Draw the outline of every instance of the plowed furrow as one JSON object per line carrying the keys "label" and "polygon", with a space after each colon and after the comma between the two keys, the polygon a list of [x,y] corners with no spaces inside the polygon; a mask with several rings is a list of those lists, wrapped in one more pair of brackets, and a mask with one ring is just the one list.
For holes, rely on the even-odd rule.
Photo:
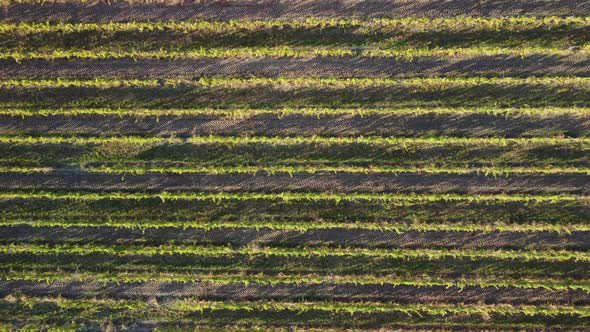
{"label": "plowed furrow", "polygon": [[402,233],[383,231],[356,229],[316,229],[304,231],[257,228],[220,228],[208,230],[203,229],[183,228],[184,223],[178,222],[178,228],[146,228],[138,229],[103,227],[88,228],[84,227],[33,227],[25,225],[6,227],[0,227],[0,241],[4,243],[17,242],[60,244],[60,243],[99,244],[140,244],[159,245],[173,242],[181,244],[196,243],[218,245],[251,246],[255,245],[268,246],[293,247],[315,245],[324,245],[340,247],[391,248],[440,248],[489,249],[523,249],[540,250],[544,249],[589,250],[590,232],[575,232],[568,234],[563,234],[544,232],[424,232],[410,231]]}
{"label": "plowed furrow", "polygon": [[572,137],[583,137],[590,136],[590,114],[561,114],[541,116],[521,114],[508,115],[496,114],[406,114],[372,115],[368,116],[340,115],[319,117],[310,115],[288,115],[279,117],[274,115],[255,115],[245,118],[238,118],[225,116],[139,117],[100,115],[57,116],[32,116],[24,118],[4,116],[0,116],[0,129],[4,135],[43,136],[55,135],[106,136],[122,136],[191,137],[196,135],[281,136],[327,136],[342,137],[357,136],[412,137],[435,136],[480,137]]}
{"label": "plowed furrow", "polygon": [[274,300],[278,301],[301,300],[368,301],[411,303],[463,303],[470,304],[479,303],[494,304],[507,303],[515,305],[523,304],[555,304],[586,305],[590,304],[589,294],[581,290],[553,291],[538,288],[530,289],[506,287],[496,288],[467,287],[463,288],[435,286],[425,287],[383,285],[370,285],[306,284],[296,285],[288,284],[270,285],[248,284],[231,284],[221,285],[213,283],[146,282],[120,283],[122,284],[87,281],[65,281],[45,282],[23,281],[2,281],[0,285],[0,295],[5,296],[14,293],[32,296],[53,296],[60,295],[67,298],[86,298],[103,297],[123,299],[176,298],[198,298],[204,300]]}
{"label": "plowed furrow", "polygon": [[413,193],[424,194],[428,193],[483,194],[562,194],[587,195],[590,191],[590,176],[582,174],[545,175],[527,174],[514,174],[508,177],[504,176],[492,177],[474,174],[432,174],[402,173],[398,174],[386,173],[361,174],[355,173],[276,174],[272,175],[260,174],[256,175],[244,174],[173,174],[149,173],[137,175],[123,175],[108,173],[92,173],[81,171],[52,171],[54,172],[25,174],[19,173],[0,173],[0,184],[3,190],[54,190],[61,191],[70,190],[93,191],[187,191],[218,192],[249,192],[278,193],[286,191],[292,192],[383,193]]}
{"label": "plowed furrow", "polygon": [[292,77],[345,78],[380,77],[384,78],[443,77],[481,76],[486,77],[510,76],[515,77],[540,76],[590,76],[590,61],[587,56],[572,55],[568,56],[530,55],[525,57],[513,56],[489,56],[441,58],[433,57],[416,58],[411,60],[388,58],[346,58],[314,57],[306,59],[282,58],[171,60],[142,60],[124,59],[102,60],[24,60],[17,62],[10,60],[0,60],[0,79],[40,79],[63,78],[90,79],[98,78],[137,79],[193,79],[203,77]]}
{"label": "plowed furrow", "polygon": [[495,17],[523,15],[530,16],[585,16],[590,14],[590,5],[587,1],[563,0],[549,2],[532,0],[518,1],[497,1],[455,0],[442,3],[434,1],[407,0],[402,2],[358,0],[330,1],[307,0],[295,2],[280,1],[268,3],[254,1],[248,2],[207,2],[196,5],[191,2],[181,5],[170,5],[163,3],[133,3],[117,2],[112,4],[68,2],[64,3],[48,3],[41,6],[29,3],[8,5],[1,13],[0,20],[6,22],[36,21],[41,22],[100,22],[167,21],[198,20],[217,20],[221,21],[245,19],[301,19],[313,17],[336,18],[358,18],[403,17],[411,16],[422,17],[487,16]]}
{"label": "plowed furrow", "polygon": [[[149,86],[128,86],[115,82],[106,86],[92,86],[94,81],[80,81],[91,86],[61,86],[56,82],[49,82],[49,86],[35,86],[36,81],[32,81],[32,86],[15,86],[10,84],[0,87],[0,105],[4,108],[75,108],[84,107],[105,108],[190,108],[201,107],[224,108],[281,107],[366,107],[370,108],[389,107],[430,107],[434,106],[473,107],[489,106],[494,107],[551,106],[573,107],[578,106],[590,106],[588,98],[590,88],[584,79],[569,81],[565,78],[560,78],[553,82],[543,82],[512,80],[505,82],[482,81],[481,83],[444,81],[430,82],[419,81],[411,83],[396,81],[382,83],[376,82],[374,86],[369,83],[355,85],[354,81],[346,82],[345,86],[330,86],[329,82],[324,85],[309,81],[280,84],[259,84],[247,82],[231,82],[226,86],[177,85],[176,87],[163,83],[162,87],[155,87],[158,83],[147,81],[139,81],[140,84],[149,84]],[[564,80],[563,84],[558,81]]]}

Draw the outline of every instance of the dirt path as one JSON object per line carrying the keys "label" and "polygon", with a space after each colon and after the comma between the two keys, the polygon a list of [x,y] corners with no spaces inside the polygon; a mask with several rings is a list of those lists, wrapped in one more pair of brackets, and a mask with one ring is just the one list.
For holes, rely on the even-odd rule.
{"label": "dirt path", "polygon": [[193,86],[189,85],[154,87],[106,87],[102,88],[90,87],[34,87],[26,88],[9,86],[0,88],[0,105],[4,107],[63,108],[73,107],[118,108],[187,108],[210,107],[215,108],[242,107],[317,107],[393,107],[397,106],[416,107],[442,106],[487,107],[558,106],[590,106],[590,87],[582,82],[575,83],[554,81],[548,83],[518,82],[508,83],[485,83],[465,86],[459,82],[440,85],[416,84],[405,86],[402,81],[398,84],[370,86],[351,86],[335,87],[328,85],[323,86],[265,85],[250,85],[246,84],[230,88]]}
{"label": "dirt path", "polygon": [[21,60],[17,62],[10,60],[0,60],[0,79],[26,79],[59,78],[93,79],[98,78],[139,79],[169,78],[176,79],[192,79],[200,77],[328,77],[336,78],[383,77],[407,78],[420,77],[452,77],[467,76],[500,77],[505,76],[518,77],[541,76],[590,76],[590,59],[586,56],[573,54],[568,56],[552,56],[546,55],[514,56],[436,57],[415,58],[410,60],[387,58],[318,57],[305,59],[287,58],[221,59],[177,60],[139,60],[129,59],[95,60],[76,59],[68,60]]}
{"label": "dirt path", "polygon": [[35,4],[17,4],[6,6],[0,15],[0,21],[9,22],[34,21],[95,22],[169,21],[192,20],[273,19],[303,19],[311,17],[334,18],[373,18],[382,17],[401,18],[410,16],[429,17],[478,16],[490,16],[494,17],[519,15],[542,16],[556,15],[561,16],[586,16],[590,14],[590,2],[586,0],[564,0],[554,1],[522,0],[518,1],[506,0],[493,1],[467,0],[452,0],[443,2],[432,0],[406,0],[398,1],[376,0],[325,0],[287,1],[283,0],[270,3],[262,1],[230,1],[226,6],[220,1],[208,1],[201,5],[189,4],[183,5],[146,4],[135,4],[117,3],[110,5],[96,1],[81,3],[54,4],[48,3],[39,6]]}
{"label": "dirt path", "polygon": [[545,175],[541,174],[512,174],[508,176],[486,176],[482,174],[430,174],[404,173],[400,174],[386,173],[360,174],[347,173],[283,174],[268,175],[262,172],[256,175],[246,174],[200,174],[196,173],[172,174],[147,173],[140,175],[96,173],[89,173],[81,171],[52,171],[54,172],[25,174],[21,173],[0,173],[0,187],[4,190],[12,190],[107,191],[140,191],[150,192],[173,191],[236,192],[254,192],[273,193],[288,192],[391,193],[413,193],[424,194],[428,193],[487,194],[561,194],[586,195],[590,193],[590,176],[582,174]]}
{"label": "dirt path", "polygon": [[465,86],[459,82],[440,85],[416,84],[405,86],[402,81],[398,84],[370,86],[349,86],[335,87],[328,85],[323,86],[265,85],[243,85],[229,88],[193,86],[189,85],[154,87],[106,87],[102,88],[90,87],[34,87],[26,88],[9,86],[0,88],[0,105],[4,107],[63,108],[75,107],[114,108],[191,108],[208,107],[212,108],[245,107],[332,107],[393,107],[397,106],[416,107],[442,106],[481,107],[561,106],[590,106],[590,87],[582,82],[574,83],[561,83],[557,81],[546,83],[522,82],[508,83],[485,83]]}
{"label": "dirt path", "polygon": [[321,284],[280,284],[275,286],[255,284],[229,284],[162,282],[120,283],[122,284],[87,281],[43,282],[21,281],[1,281],[0,286],[0,296],[16,293],[33,296],[55,296],[60,295],[67,298],[89,298],[100,297],[141,299],[156,298],[162,299],[191,297],[206,300],[274,300],[281,301],[298,300],[375,301],[407,303],[462,303],[471,304],[475,303],[496,304],[506,303],[516,305],[565,304],[586,305],[590,304],[590,297],[588,293],[580,290],[553,291],[539,288],[530,289],[518,288],[496,288],[466,287],[462,289],[454,287],[449,288],[440,286],[423,287],[383,285]]}
{"label": "dirt path", "polygon": [[575,232],[568,234],[563,234],[544,232],[421,232],[411,231],[402,233],[356,229],[322,229],[302,231],[294,230],[276,230],[265,228],[230,228],[206,230],[190,228],[129,229],[106,227],[87,228],[83,227],[33,227],[22,225],[12,227],[0,226],[0,242],[26,242],[58,244],[63,243],[92,243],[109,245],[119,243],[159,245],[173,241],[177,243],[200,243],[204,244],[246,246],[252,245],[290,247],[318,245],[377,248],[447,248],[482,249],[577,250],[590,250],[587,232]]}
{"label": "dirt path", "polygon": [[549,114],[541,116],[521,114],[506,114],[459,113],[457,114],[398,114],[361,116],[349,115],[318,116],[310,115],[257,115],[244,118],[226,116],[136,117],[109,115],[45,116],[16,117],[8,116],[0,116],[0,132],[4,135],[45,136],[57,135],[110,136],[134,136],[185,137],[215,135],[282,136],[388,136],[410,137],[431,136],[487,137],[590,137],[590,115],[572,114]]}

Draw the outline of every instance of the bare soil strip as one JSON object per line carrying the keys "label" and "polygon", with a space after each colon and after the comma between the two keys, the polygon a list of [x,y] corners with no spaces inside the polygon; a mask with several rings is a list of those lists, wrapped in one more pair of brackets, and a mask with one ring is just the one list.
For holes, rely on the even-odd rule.
{"label": "bare soil strip", "polygon": [[35,3],[14,4],[6,5],[0,13],[0,21],[7,22],[35,21],[40,22],[98,22],[103,23],[112,22],[204,20],[218,20],[223,21],[241,19],[303,19],[312,17],[331,18],[378,18],[382,17],[395,18],[412,16],[427,17],[479,16],[492,17],[525,15],[530,16],[586,16],[590,14],[590,2],[583,0],[570,0],[548,1],[531,0],[515,1],[508,0],[492,1],[464,0],[439,1],[409,0],[400,1],[372,0],[308,0],[304,1],[278,1],[268,3],[264,1],[207,1],[201,4],[188,3],[184,5],[168,4],[162,1],[153,4],[119,2],[109,5],[103,2],[91,1],[82,3],[75,1],[60,3],[45,3],[41,6]]}
{"label": "bare soil strip", "polygon": [[258,192],[267,193],[294,192],[381,193],[411,193],[424,194],[428,193],[443,194],[447,193],[464,194],[561,194],[590,195],[590,176],[582,174],[545,175],[537,174],[513,174],[509,177],[503,176],[492,177],[481,174],[429,174],[407,173],[396,174],[388,173],[359,174],[345,173],[320,173],[310,174],[306,173],[269,175],[265,174],[202,174],[196,173],[174,174],[149,173],[138,175],[103,173],[90,173],[82,171],[57,171],[45,173],[0,173],[0,187],[4,190],[52,190],[65,191],[141,191],[146,192],[179,191],[226,192]]}
{"label": "bare soil strip", "polygon": [[475,168],[495,167],[498,171],[511,168],[530,167],[530,171],[559,173],[565,170],[583,172],[590,168],[590,139],[554,138],[546,139],[446,138],[433,139],[413,138],[388,140],[380,137],[347,138],[337,137],[300,137],[294,138],[266,136],[241,137],[226,140],[227,136],[216,137],[170,138],[108,137],[87,137],[42,136],[8,137],[0,137],[0,169],[6,170],[11,167],[78,168],[91,169],[95,167],[122,167],[134,169],[149,169],[155,167],[170,170],[178,169],[182,170],[199,169],[206,167],[249,167],[248,173],[255,167],[267,170],[272,167],[292,166],[313,168],[351,166],[367,171],[378,171],[373,167],[427,167],[432,171],[442,167]]}
{"label": "bare soil strip", "polygon": [[220,228],[208,230],[191,228],[149,228],[133,229],[106,227],[94,227],[90,229],[86,227],[35,227],[22,225],[13,227],[0,226],[0,242],[7,243],[24,243],[22,242],[57,244],[65,243],[106,244],[142,244],[157,245],[171,242],[180,243],[195,243],[217,245],[250,246],[271,246],[290,247],[318,245],[342,247],[385,248],[453,248],[476,249],[518,249],[541,250],[547,249],[562,250],[590,250],[590,245],[587,240],[590,235],[586,232],[575,232],[568,234],[541,232],[421,232],[411,231],[402,233],[359,229],[322,229],[302,231],[261,228]]}
{"label": "bare soil strip", "polygon": [[502,114],[464,113],[460,114],[394,114],[361,116],[357,115],[328,115],[319,117],[311,115],[255,115],[245,118],[224,116],[189,116],[135,117],[111,115],[41,116],[18,117],[0,116],[0,131],[3,135],[26,136],[128,136],[185,137],[217,135],[226,136],[320,136],[349,137],[354,136],[413,137],[430,136],[488,137],[590,137],[590,114],[550,114],[542,116],[527,114]]}
{"label": "bare soil strip", "polygon": [[428,226],[456,224],[492,225],[545,225],[554,226],[557,231],[563,226],[585,225],[590,218],[590,206],[585,201],[573,202],[559,201],[542,203],[521,201],[517,202],[473,202],[465,201],[455,202],[444,200],[432,202],[405,204],[375,200],[344,201],[326,200],[309,201],[305,200],[296,201],[270,200],[224,200],[220,201],[183,199],[163,201],[156,197],[148,199],[107,199],[91,200],[30,198],[25,195],[21,198],[0,200],[0,204],[5,220],[41,220],[62,222],[74,226],[77,221],[102,224],[112,221],[143,221],[156,224],[164,223],[185,224],[197,223],[206,225],[220,222],[240,224],[251,222],[300,223],[319,223],[323,222],[342,223],[370,222],[381,223],[385,226],[398,223],[413,225],[423,223]]}
{"label": "bare soil strip", "polygon": [[203,77],[299,77],[330,78],[390,77],[403,78],[426,77],[491,77],[504,76],[519,77],[542,76],[590,76],[590,59],[586,56],[573,54],[562,56],[541,55],[519,56],[487,56],[443,58],[437,57],[427,57],[411,59],[335,57],[316,57],[304,59],[288,58],[221,59],[175,60],[140,60],[128,59],[94,60],[79,59],[65,60],[24,60],[17,62],[13,60],[0,60],[0,79],[40,79],[63,78],[90,79],[100,78],[137,79],[193,79]]}
{"label": "bare soil strip", "polygon": [[246,301],[257,300],[274,300],[278,301],[297,300],[304,300],[365,301],[411,303],[457,303],[474,304],[478,303],[493,304],[533,305],[550,304],[590,305],[590,294],[581,290],[569,290],[553,291],[540,288],[518,288],[508,287],[496,288],[488,287],[484,288],[471,286],[463,288],[438,286],[422,287],[409,286],[333,284],[329,283],[317,284],[280,284],[276,285],[248,284],[221,284],[202,282],[191,283],[175,282],[139,282],[121,283],[93,281],[58,281],[40,282],[17,280],[13,281],[0,281],[0,295],[4,297],[14,293],[33,296],[53,296],[60,295],[66,298],[95,298],[137,299],[198,298],[204,300]]}
{"label": "bare soil strip", "polygon": [[258,85],[247,81],[238,82],[231,86],[203,86],[198,83],[194,85],[177,85],[148,82],[151,86],[142,86],[147,81],[139,81],[137,85],[126,86],[115,84],[104,86],[88,81],[89,86],[60,86],[58,82],[50,82],[50,86],[17,86],[10,84],[0,87],[0,105],[5,108],[77,108],[84,107],[101,108],[108,107],[112,108],[187,109],[198,107],[219,108],[336,107],[372,108],[411,107],[480,107],[485,106],[499,108],[503,107],[542,106],[582,107],[590,105],[590,88],[585,80],[562,81],[558,78],[549,82],[524,80],[504,82],[483,81],[479,83],[458,81],[416,82],[409,84],[402,80],[384,84],[377,82],[373,85],[361,85],[351,82],[345,86],[326,84],[318,84],[312,80],[296,84],[276,82]]}
{"label": "bare soil strip", "polygon": [[[16,271],[34,271],[39,274],[50,273],[82,273],[86,276],[100,276],[120,274],[124,277],[130,274],[148,275],[156,269],[166,277],[171,275],[192,276],[198,280],[198,276],[207,275],[214,277],[216,273],[242,276],[243,273],[265,278],[274,279],[287,275],[302,277],[299,281],[304,282],[306,276],[312,275],[316,282],[332,282],[332,278],[346,278],[352,283],[366,284],[368,282],[376,284],[392,282],[401,277],[405,279],[416,278],[417,282],[429,282],[423,279],[425,275],[446,284],[456,280],[463,282],[471,280],[480,280],[481,276],[486,276],[485,282],[499,282],[509,286],[514,281],[525,279],[533,282],[537,285],[545,283],[553,285],[561,280],[559,287],[550,289],[567,289],[566,284],[574,289],[580,286],[588,291],[588,275],[590,268],[589,262],[564,261],[531,261],[484,258],[475,259],[450,257],[437,259],[419,258],[406,259],[380,258],[361,256],[328,256],[284,257],[272,255],[230,255],[213,257],[201,255],[169,255],[147,256],[143,255],[71,254],[2,254],[3,265],[0,269],[0,273],[6,275]],[[369,282],[366,277],[374,278]],[[345,281],[339,280],[339,285]]]}

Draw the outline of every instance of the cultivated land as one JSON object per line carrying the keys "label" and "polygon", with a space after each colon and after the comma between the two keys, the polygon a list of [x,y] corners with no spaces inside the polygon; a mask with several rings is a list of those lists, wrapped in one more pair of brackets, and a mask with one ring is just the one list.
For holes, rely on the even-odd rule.
{"label": "cultivated land", "polygon": [[590,330],[590,0],[465,0],[211,1],[152,1],[0,0],[0,330],[166,331],[177,330],[310,330],[579,331]]}

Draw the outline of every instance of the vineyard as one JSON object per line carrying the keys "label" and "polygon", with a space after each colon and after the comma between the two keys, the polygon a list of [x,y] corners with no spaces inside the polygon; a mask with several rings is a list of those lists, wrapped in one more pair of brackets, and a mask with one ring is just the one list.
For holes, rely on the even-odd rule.
{"label": "vineyard", "polygon": [[443,331],[590,331],[590,0],[108,0],[0,0],[0,331],[159,331],[200,330],[355,331],[360,330]]}

